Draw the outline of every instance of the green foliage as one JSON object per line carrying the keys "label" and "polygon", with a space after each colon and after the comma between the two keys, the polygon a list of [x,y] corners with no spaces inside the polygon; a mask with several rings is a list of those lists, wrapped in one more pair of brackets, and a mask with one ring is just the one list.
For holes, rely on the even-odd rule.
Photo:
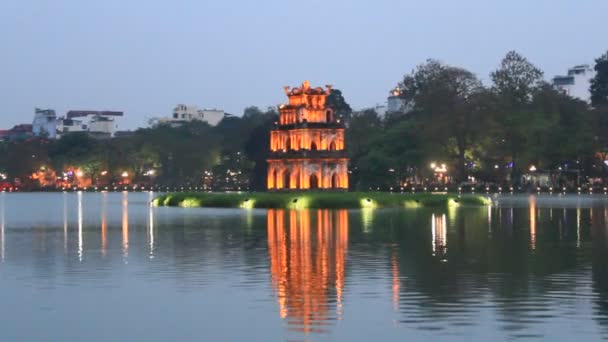
{"label": "green foliage", "polygon": [[592,105],[596,107],[608,105],[608,52],[596,59],[594,69],[596,74],[591,81],[591,86],[590,88]]}
{"label": "green foliage", "polygon": [[518,53],[514,51],[509,51],[502,61],[500,67],[490,75],[493,82],[493,88],[504,100],[502,105],[508,105],[508,110],[530,102],[532,95],[540,86],[542,82],[543,72]]}
{"label": "green foliage", "polygon": [[[442,64],[433,59],[420,66],[411,74],[405,77],[401,87],[412,105],[416,129],[421,137],[426,141],[432,142],[441,153],[449,158],[457,157],[456,174],[458,180],[462,181],[466,180],[465,159],[466,153],[470,151],[470,146],[478,135],[479,130],[482,129],[485,116],[484,90],[475,75],[467,70]],[[455,152],[455,156],[450,155]]]}
{"label": "green foliage", "polygon": [[[334,193],[312,192],[310,193],[174,193],[162,195],[153,200],[153,204],[159,206],[204,207],[235,208],[266,208],[289,209],[302,209],[313,208],[334,209],[400,207],[410,208],[415,207],[446,207],[452,205],[487,205],[491,202],[483,196],[469,195],[464,196],[441,194],[407,194],[368,192]],[[248,207],[246,203],[253,203]]]}
{"label": "green foliage", "polygon": [[338,89],[332,89],[326,100],[326,105],[334,110],[335,114],[339,117],[344,119],[347,123],[350,119],[352,114],[352,109],[343,96],[341,91]]}
{"label": "green foliage", "polygon": [[49,161],[48,150],[48,145],[46,141],[42,140],[28,140],[28,141],[8,143],[5,147],[6,157],[6,164],[5,169],[8,174],[9,179],[20,178],[23,182],[27,182],[27,177],[41,168],[47,165]]}

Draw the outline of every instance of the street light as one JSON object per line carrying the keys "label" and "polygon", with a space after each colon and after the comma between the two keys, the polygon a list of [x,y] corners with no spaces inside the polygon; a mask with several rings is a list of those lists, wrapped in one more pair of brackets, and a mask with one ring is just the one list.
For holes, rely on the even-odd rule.
{"label": "street light", "polygon": [[538,170],[537,169],[536,166],[532,165],[531,165],[529,169],[530,172],[534,172]]}

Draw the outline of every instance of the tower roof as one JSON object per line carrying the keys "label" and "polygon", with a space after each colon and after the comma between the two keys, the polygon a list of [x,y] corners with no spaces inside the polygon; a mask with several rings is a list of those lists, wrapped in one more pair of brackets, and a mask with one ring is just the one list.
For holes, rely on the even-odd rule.
{"label": "tower roof", "polygon": [[312,95],[327,95],[330,93],[332,86],[327,84],[325,90],[321,87],[312,88],[309,81],[305,80],[302,84],[301,87],[297,87],[291,88],[288,86],[284,87],[286,95],[289,96],[295,96],[303,94]]}

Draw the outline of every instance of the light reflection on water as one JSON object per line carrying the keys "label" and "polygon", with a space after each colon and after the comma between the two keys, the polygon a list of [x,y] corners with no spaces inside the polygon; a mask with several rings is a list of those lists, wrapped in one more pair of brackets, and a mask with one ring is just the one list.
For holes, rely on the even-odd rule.
{"label": "light reflection on water", "polygon": [[[497,207],[451,207],[447,209],[361,210],[269,210],[153,208],[149,205],[154,193],[0,194],[0,291],[5,309],[0,310],[0,340],[133,340],[366,340],[439,339],[443,340],[532,339],[608,338],[608,209],[602,197],[568,199],[567,205],[559,207],[554,197],[523,196],[500,199]],[[108,329],[99,330],[97,324],[101,320]]]}

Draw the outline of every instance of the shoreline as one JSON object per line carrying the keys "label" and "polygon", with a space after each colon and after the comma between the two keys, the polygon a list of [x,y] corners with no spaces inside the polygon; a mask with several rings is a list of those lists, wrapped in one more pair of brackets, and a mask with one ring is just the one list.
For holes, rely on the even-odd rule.
{"label": "shoreline", "polygon": [[426,193],[422,194],[394,193],[345,192],[339,193],[309,192],[291,193],[169,193],[158,196],[151,202],[155,206],[194,208],[208,207],[213,208],[234,208],[251,209],[255,208],[278,209],[351,209],[374,208],[393,208],[444,207],[464,205],[485,206],[493,204],[491,199],[485,196],[468,194],[461,195],[455,194],[434,194]]}

